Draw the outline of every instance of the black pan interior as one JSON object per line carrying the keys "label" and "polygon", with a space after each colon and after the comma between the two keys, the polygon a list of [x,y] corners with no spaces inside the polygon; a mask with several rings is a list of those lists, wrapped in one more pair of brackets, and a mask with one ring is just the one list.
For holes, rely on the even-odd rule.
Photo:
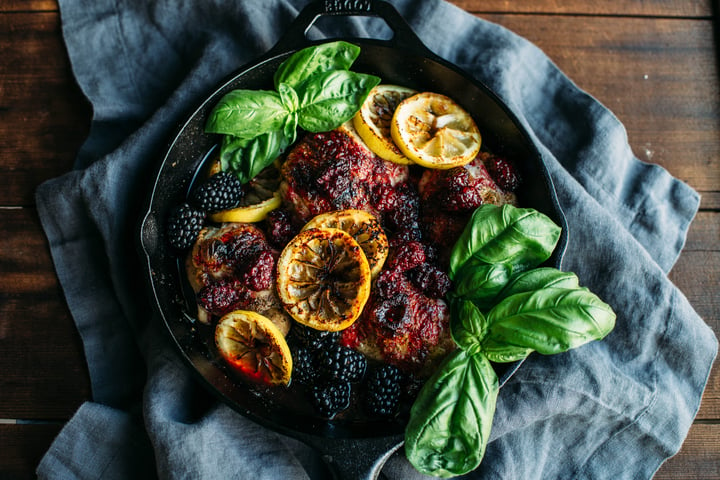
{"label": "black pan interior", "polygon": [[[204,133],[203,128],[208,113],[225,93],[235,88],[258,89],[273,89],[272,76],[278,66],[291,52],[265,59],[235,75],[204,101],[174,138],[159,169],[146,214],[141,225],[140,239],[152,296],[169,332],[183,356],[203,384],[239,412],[268,427],[288,434],[306,434],[338,438],[368,438],[402,434],[405,422],[401,416],[398,420],[380,421],[359,417],[353,420],[340,419],[327,421],[315,416],[294,391],[270,390],[248,386],[227,371],[208,340],[209,331],[194,320],[194,306],[184,290],[184,277],[174,252],[169,249],[165,235],[164,222],[170,208],[184,200],[193,180],[218,141],[218,137]],[[383,82],[407,86],[417,90],[444,93],[454,99],[472,113],[482,133],[484,145],[515,160],[527,182],[519,198],[521,205],[535,208],[548,215],[567,231],[566,223],[557,202],[554,189],[539,154],[515,118],[487,88],[469,79],[458,70],[441,60],[395,48],[370,40],[350,40],[363,48],[352,70],[379,75]],[[564,234],[553,257],[548,263],[559,268],[567,240]],[[519,364],[514,364],[500,369],[501,383],[509,377]]]}

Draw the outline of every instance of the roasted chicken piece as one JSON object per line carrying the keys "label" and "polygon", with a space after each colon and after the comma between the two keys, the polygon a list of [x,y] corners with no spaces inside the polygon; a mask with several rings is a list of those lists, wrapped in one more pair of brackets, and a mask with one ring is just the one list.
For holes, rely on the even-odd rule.
{"label": "roasted chicken piece", "polygon": [[281,192],[285,205],[300,219],[305,222],[319,214],[335,210],[354,209],[364,210],[379,218],[381,213],[377,207],[377,190],[382,187],[394,187],[408,180],[408,167],[385,161],[374,155],[355,132],[350,122],[333,131],[309,135],[295,145],[289,153],[281,168]]}
{"label": "roasted chicken piece", "polygon": [[[519,182],[519,178],[510,163],[503,159],[482,151],[474,160],[467,165],[446,170],[425,170],[418,184],[422,214],[420,222],[426,239],[440,247],[445,257],[462,231],[473,211],[479,206],[485,204],[503,205],[507,203],[517,205],[517,198],[513,191],[501,188],[500,183],[505,186],[515,188]],[[496,178],[501,181],[496,183]]]}
{"label": "roasted chicken piece", "polygon": [[198,307],[198,321],[209,324],[213,316],[219,317],[231,311],[239,309],[254,311],[268,317],[285,335],[289,331],[291,319],[284,311],[276,292],[275,285],[276,278],[275,265],[278,254],[268,243],[263,232],[252,224],[231,223],[216,227],[205,227],[200,233],[186,261],[186,271],[189,282],[196,295]]}

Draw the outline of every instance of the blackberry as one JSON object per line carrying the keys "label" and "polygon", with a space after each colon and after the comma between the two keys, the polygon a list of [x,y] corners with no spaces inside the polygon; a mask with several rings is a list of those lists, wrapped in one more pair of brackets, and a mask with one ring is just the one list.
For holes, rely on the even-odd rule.
{"label": "blackberry", "polygon": [[398,203],[397,196],[397,192],[391,184],[383,183],[372,186],[371,196],[371,200],[374,207],[380,212],[392,211]]}
{"label": "blackberry", "polygon": [[321,331],[299,324],[295,324],[291,332],[292,338],[298,341],[303,346],[314,352],[318,351],[322,348],[337,342],[340,337],[340,332]]}
{"label": "blackberry", "polygon": [[212,283],[201,288],[196,297],[198,304],[210,313],[220,316],[231,311],[241,305],[247,300],[248,292],[238,285],[232,282],[225,282],[221,283]]}
{"label": "blackberry", "polygon": [[397,412],[400,401],[401,391],[401,374],[398,368],[392,365],[387,364],[373,370],[369,374],[365,385],[364,400],[364,404],[367,411],[370,415],[387,416],[392,416]]}
{"label": "blackberry", "polygon": [[388,260],[388,264],[387,269],[392,270],[398,270],[403,272],[413,268],[425,262],[426,260],[425,250],[422,243],[415,241],[411,241],[409,242],[399,242],[393,245],[395,248],[393,253]]}
{"label": "blackberry", "polygon": [[428,297],[433,298],[440,298],[445,296],[451,287],[451,281],[446,273],[438,268],[428,263],[424,263],[404,273],[413,285],[414,285]]}
{"label": "blackberry", "polygon": [[383,219],[386,227],[392,230],[401,230],[417,223],[420,211],[420,198],[418,193],[413,187],[406,183],[402,183],[395,187],[394,204],[386,206],[387,210],[384,212]]}
{"label": "blackberry", "polygon": [[312,386],[310,390],[310,396],[311,402],[318,413],[324,417],[331,418],[338,413],[346,409],[350,403],[351,385],[347,382],[342,382],[338,383],[334,383]]}
{"label": "blackberry", "polygon": [[301,346],[292,346],[291,350],[293,361],[293,367],[292,376],[293,380],[306,385],[311,385],[320,379],[317,368],[315,356],[308,348]]}
{"label": "blackberry", "polygon": [[330,381],[349,382],[357,382],[361,380],[365,373],[367,361],[362,354],[352,349],[343,346],[339,344],[333,344],[319,351],[317,359],[319,371],[322,377]]}
{"label": "blackberry", "polygon": [[392,297],[386,298],[379,301],[375,304],[371,312],[371,317],[377,325],[392,334],[398,332],[405,332],[408,328],[412,327],[413,321],[413,311],[407,294],[399,294]]}
{"label": "blackberry", "polygon": [[381,299],[387,299],[395,297],[401,294],[405,291],[405,282],[402,271],[396,270],[382,270],[377,277],[375,284],[375,294]]}
{"label": "blackberry", "polygon": [[178,250],[184,250],[192,246],[204,225],[205,213],[191,206],[187,202],[177,206],[172,209],[168,218],[167,231],[169,242],[172,247]]}
{"label": "blackberry", "polygon": [[503,158],[491,155],[484,159],[484,164],[488,172],[492,178],[500,188],[507,192],[513,192],[519,187],[521,180],[514,165],[507,160]]}
{"label": "blackberry", "polygon": [[422,230],[420,225],[418,221],[411,221],[406,224],[395,231],[393,237],[393,241],[402,242],[411,242],[413,241],[418,242],[422,240]]}
{"label": "blackberry", "polygon": [[268,241],[280,249],[283,247],[298,233],[299,229],[293,224],[290,212],[285,209],[276,209],[268,213],[265,223]]}
{"label": "blackberry", "polygon": [[211,213],[236,207],[239,203],[243,195],[243,186],[239,179],[232,173],[223,171],[213,175],[196,189],[191,196],[191,202],[201,209]]}
{"label": "blackberry", "polygon": [[253,261],[246,268],[241,277],[243,283],[252,290],[259,291],[269,289],[273,284],[273,273],[275,269],[275,259],[271,251],[266,250],[258,253]]}

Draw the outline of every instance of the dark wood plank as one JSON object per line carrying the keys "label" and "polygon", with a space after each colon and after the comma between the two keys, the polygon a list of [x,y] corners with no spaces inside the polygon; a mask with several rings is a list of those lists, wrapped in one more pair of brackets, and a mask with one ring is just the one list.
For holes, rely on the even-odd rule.
{"label": "dark wood plank", "polygon": [[696,311],[713,329],[716,333],[720,332],[720,295],[712,294],[714,286],[717,294],[717,287],[720,283],[720,251],[708,251],[697,250],[683,252],[669,275],[670,280],[683,292]]}
{"label": "dark wood plank", "polygon": [[678,454],[667,461],[659,470],[655,476],[654,480],[703,480],[720,479],[720,425],[714,424],[695,424],[691,428],[687,438]]}
{"label": "dark wood plank", "polygon": [[708,211],[702,210],[703,206],[701,201],[701,209],[691,224],[689,229],[686,243],[684,247],[684,252],[693,251],[716,251],[720,250],[720,213],[712,211]]}
{"label": "dark wood plank", "polygon": [[33,205],[35,187],[44,180],[58,176],[71,168],[77,151],[89,129],[90,108],[73,79],[61,36],[58,13],[34,13],[0,14],[0,85],[0,174],[5,179],[4,188],[0,190],[0,205]]}
{"label": "dark wood plank", "polygon": [[490,12],[535,13],[573,15],[579,14],[588,15],[629,16],[661,16],[684,17],[708,17],[712,15],[711,1],[699,0],[688,0],[678,1],[656,0],[643,1],[633,0],[623,0],[608,2],[591,2],[584,0],[451,0],[454,4],[468,11],[486,13]]}
{"label": "dark wood plank", "polygon": [[[615,113],[627,128],[631,147],[640,159],[659,164],[701,192],[717,192],[720,184],[720,83],[715,53],[712,21],[695,20],[593,17],[589,18],[536,15],[483,15],[483,17],[501,24],[534,42],[576,83]],[[706,202],[703,207],[716,209],[720,206]]]}
{"label": "dark wood plank", "polygon": [[0,418],[29,419],[67,419],[90,394],[89,380],[81,343],[55,275],[47,244],[33,209],[0,209],[0,226],[5,246],[0,252],[0,329],[0,395]]}
{"label": "dark wood plank", "polygon": [[4,480],[23,480],[36,478],[34,472],[41,459],[62,427],[62,424],[24,424],[20,425],[0,424],[0,466],[0,477]]}

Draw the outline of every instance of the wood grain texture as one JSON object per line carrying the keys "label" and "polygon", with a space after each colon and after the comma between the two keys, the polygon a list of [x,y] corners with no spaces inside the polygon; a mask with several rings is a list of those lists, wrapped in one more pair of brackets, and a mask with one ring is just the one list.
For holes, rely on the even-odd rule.
{"label": "wood grain texture", "polygon": [[0,477],[4,480],[27,480],[36,478],[34,471],[43,456],[60,430],[63,424],[0,424],[0,444],[2,448],[0,452]]}
{"label": "wood grain texture", "polygon": [[4,180],[4,188],[0,189],[0,205],[33,205],[35,188],[43,181],[58,176],[71,168],[78,148],[89,130],[90,108],[72,77],[68,58],[61,39],[58,13],[15,13],[0,15],[0,77],[0,151],[2,155],[0,174]]}
{"label": "wood grain texture", "polygon": [[[33,204],[37,185],[70,169],[77,151],[87,133],[92,112],[74,80],[62,39],[56,0],[6,0],[0,3],[0,126],[0,170],[4,188],[0,189],[0,234],[7,241],[0,251],[0,447],[0,479],[34,478],[34,468],[62,425],[82,402],[90,398],[90,387],[80,339],[64,300]],[[717,4],[710,0],[619,0],[611,3],[580,0],[454,0],[454,4],[504,26],[529,39],[541,48],[571,79],[615,113],[627,129],[629,141],[638,158],[661,165],[702,193],[701,209],[689,230],[686,246],[669,276],[715,333],[720,332],[720,87],[718,72]],[[720,367],[714,366],[696,420],[680,452],[661,467],[656,479],[720,479]],[[56,420],[60,423],[8,424],[4,419]]]}
{"label": "wood grain texture", "polygon": [[720,449],[718,445],[720,441],[720,425],[714,424],[694,424],[686,440],[678,454],[670,459],[663,465],[655,476],[655,480],[707,480],[720,478]]}
{"label": "wood grain texture", "polygon": [[678,1],[656,0],[628,0],[591,2],[584,0],[485,0],[481,1],[473,0],[453,0],[452,3],[470,12],[484,12],[537,13],[543,14],[564,15],[628,16],[675,17],[695,17],[708,18],[713,14],[711,0],[694,0]]}
{"label": "wood grain texture", "polygon": [[29,419],[67,419],[90,394],[89,381],[81,343],[54,271],[47,245],[34,209],[0,209],[0,220],[5,246],[0,252],[0,350],[0,418]]}

